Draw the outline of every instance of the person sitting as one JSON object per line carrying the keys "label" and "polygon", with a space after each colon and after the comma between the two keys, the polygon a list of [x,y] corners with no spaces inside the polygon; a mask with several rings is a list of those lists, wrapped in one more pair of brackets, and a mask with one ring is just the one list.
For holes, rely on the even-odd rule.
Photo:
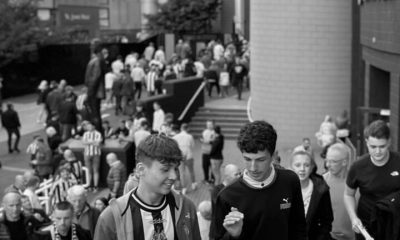
{"label": "person sitting", "polygon": [[125,120],[121,120],[119,123],[118,127],[115,130],[113,134],[114,138],[116,138],[121,135],[123,135],[125,137],[129,135],[129,130],[126,126],[126,122]]}
{"label": "person sitting", "polygon": [[114,132],[114,129],[110,126],[110,122],[107,120],[103,120],[102,123],[103,131],[103,135],[105,139],[108,139],[112,137]]}

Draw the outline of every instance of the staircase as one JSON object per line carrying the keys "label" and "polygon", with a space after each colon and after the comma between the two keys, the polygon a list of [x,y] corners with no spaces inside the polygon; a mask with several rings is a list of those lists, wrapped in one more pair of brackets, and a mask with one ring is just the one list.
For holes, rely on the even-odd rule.
{"label": "staircase", "polygon": [[248,122],[247,114],[245,109],[237,109],[233,108],[229,109],[221,108],[201,107],[192,119],[189,125],[190,133],[198,140],[201,136],[202,132],[205,128],[207,120],[214,120],[216,125],[220,126],[222,133],[225,137],[226,140],[236,140],[240,129],[244,124]]}

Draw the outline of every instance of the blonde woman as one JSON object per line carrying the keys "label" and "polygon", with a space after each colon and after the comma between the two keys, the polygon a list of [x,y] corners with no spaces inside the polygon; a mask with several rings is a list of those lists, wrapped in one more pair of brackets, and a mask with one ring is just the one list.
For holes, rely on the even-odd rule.
{"label": "blonde woman", "polygon": [[332,229],[333,214],[329,189],[328,185],[323,178],[315,173],[316,164],[311,155],[304,151],[298,151],[293,153],[291,161],[291,168],[298,176],[300,180],[301,189],[303,200],[307,226],[308,238],[309,240],[330,239],[330,233]]}
{"label": "blonde woman", "polygon": [[38,92],[37,105],[41,106],[37,117],[37,123],[43,123],[43,120],[47,114],[46,107],[46,100],[47,96],[50,91],[50,89],[46,80],[42,80],[38,87]]}

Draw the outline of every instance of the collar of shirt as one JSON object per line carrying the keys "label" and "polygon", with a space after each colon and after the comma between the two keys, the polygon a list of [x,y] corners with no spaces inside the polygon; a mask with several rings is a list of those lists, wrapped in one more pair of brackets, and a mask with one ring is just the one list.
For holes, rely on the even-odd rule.
{"label": "collar of shirt", "polygon": [[262,188],[268,187],[273,181],[275,177],[276,173],[274,168],[273,166],[269,177],[263,181],[261,182],[254,180],[248,175],[248,170],[246,169],[244,170],[243,179],[246,183],[255,188],[261,189]]}
{"label": "collar of shirt", "polygon": [[120,160],[118,160],[116,161],[112,163],[111,162],[111,166],[115,166],[118,165],[118,164]]}

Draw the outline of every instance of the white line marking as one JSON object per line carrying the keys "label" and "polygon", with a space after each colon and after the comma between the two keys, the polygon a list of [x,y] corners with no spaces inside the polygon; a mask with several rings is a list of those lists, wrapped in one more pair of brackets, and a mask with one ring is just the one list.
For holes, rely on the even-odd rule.
{"label": "white line marking", "polygon": [[4,170],[16,172],[21,172],[30,171],[31,169],[18,168],[6,166],[2,166],[2,168],[0,169]]}
{"label": "white line marking", "polygon": [[106,118],[110,116],[110,114],[106,113],[107,114],[102,114],[101,117],[102,119]]}

